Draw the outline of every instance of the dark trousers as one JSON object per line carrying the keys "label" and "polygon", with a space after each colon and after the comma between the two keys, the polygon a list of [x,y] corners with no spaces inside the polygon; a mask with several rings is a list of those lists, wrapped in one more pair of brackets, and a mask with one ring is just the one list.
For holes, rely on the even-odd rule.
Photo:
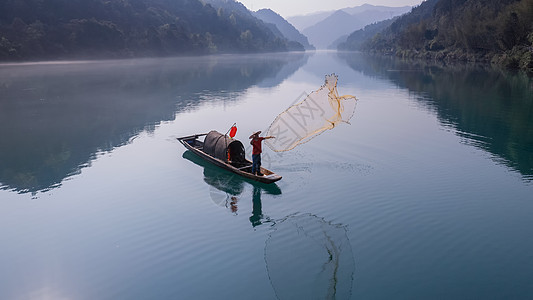
{"label": "dark trousers", "polygon": [[252,173],[260,172],[261,160],[261,154],[252,154],[252,163],[253,161],[252,168]]}

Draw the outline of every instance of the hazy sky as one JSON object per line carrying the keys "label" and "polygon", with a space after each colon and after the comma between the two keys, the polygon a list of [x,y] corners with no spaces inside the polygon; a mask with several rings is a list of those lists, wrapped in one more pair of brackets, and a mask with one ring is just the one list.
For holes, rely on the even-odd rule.
{"label": "hazy sky", "polygon": [[366,3],[374,5],[378,5],[398,7],[408,5],[412,6],[420,4],[423,0],[306,0],[308,1],[300,0],[237,0],[245,5],[249,9],[255,11],[264,8],[269,8],[286,18],[291,16],[307,14],[313,12],[334,10],[349,7],[359,6]]}

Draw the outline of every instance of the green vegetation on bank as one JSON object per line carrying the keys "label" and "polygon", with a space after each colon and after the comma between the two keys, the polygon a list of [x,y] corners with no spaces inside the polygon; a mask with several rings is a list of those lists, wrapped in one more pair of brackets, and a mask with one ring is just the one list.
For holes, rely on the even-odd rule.
{"label": "green vegetation on bank", "polygon": [[533,0],[427,0],[407,14],[402,16],[385,29],[362,42],[354,43],[356,36],[349,38],[345,44],[345,49],[391,54],[403,57],[411,57],[446,60],[480,61],[496,63],[510,69],[522,69],[533,73]]}
{"label": "green vegetation on bank", "polygon": [[211,4],[198,0],[5,0],[0,2],[0,60],[5,61],[80,58],[106,58],[192,54],[261,52],[290,51],[289,42],[285,39],[275,35],[264,23],[251,15],[242,4],[229,0]]}

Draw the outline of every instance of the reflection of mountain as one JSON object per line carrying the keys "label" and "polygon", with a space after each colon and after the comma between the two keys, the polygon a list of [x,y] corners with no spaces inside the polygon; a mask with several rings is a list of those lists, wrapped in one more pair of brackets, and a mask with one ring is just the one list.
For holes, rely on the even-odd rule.
{"label": "reflection of mountain", "polygon": [[533,126],[531,122],[533,118],[533,79],[519,74],[502,73],[494,70],[487,70],[472,66],[461,66],[445,67],[425,64],[420,62],[405,62],[385,57],[377,58],[363,57],[359,54],[341,54],[351,67],[370,76],[375,75],[391,80],[401,87],[407,88],[420,94],[430,96],[417,98],[425,105],[435,110],[441,122],[446,126],[451,126],[455,128],[458,134],[474,145],[495,155],[503,160],[505,164],[518,171],[526,178],[533,178]]}
{"label": "reflection of mountain", "polygon": [[256,55],[136,60],[22,65],[4,65],[0,70],[0,161],[0,182],[2,187],[22,192],[34,192],[51,188],[60,184],[65,177],[79,172],[80,168],[89,164],[98,152],[109,151],[118,146],[126,144],[133,137],[143,130],[150,130],[161,121],[172,120],[177,112],[197,105],[206,99],[201,94],[217,95],[208,99],[231,100],[229,92],[239,92],[277,75],[287,65],[301,66],[305,61],[305,54],[287,53],[272,55]]}
{"label": "reflection of mountain", "polygon": [[277,86],[303,66],[306,65],[310,56],[315,55],[312,53],[306,53],[302,54],[302,58],[296,63],[288,63],[282,66],[275,76],[264,77],[266,78],[258,84],[259,87],[263,87],[265,88]]}

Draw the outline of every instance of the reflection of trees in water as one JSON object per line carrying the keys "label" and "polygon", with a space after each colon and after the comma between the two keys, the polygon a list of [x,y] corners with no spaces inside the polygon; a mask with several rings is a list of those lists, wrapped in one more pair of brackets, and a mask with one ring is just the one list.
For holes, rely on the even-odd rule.
{"label": "reflection of trees in water", "polygon": [[[0,157],[0,184],[6,189],[11,189],[21,192],[37,192],[58,186],[64,178],[79,172],[80,168],[89,165],[96,154],[128,143],[131,139],[144,130],[154,130],[156,125],[163,121],[173,120],[176,112],[197,107],[202,101],[234,101],[236,94],[269,78],[277,78],[280,82],[285,78],[278,78],[278,72],[286,74],[283,70],[301,66],[308,58],[303,54],[280,53],[275,55],[211,56],[207,57],[110,61],[99,61],[83,63],[62,63],[19,65],[4,65],[0,70]],[[207,98],[203,95],[213,95]]]}
{"label": "reflection of trees in water", "polygon": [[352,249],[346,233],[346,228],[340,224],[333,224],[311,214],[295,214],[276,222],[265,244],[265,259],[270,280],[278,299],[349,299],[351,295],[352,285],[355,269],[355,264]]}
{"label": "reflection of trees in water", "polygon": [[522,74],[517,74],[494,70],[487,66],[467,65],[458,64],[449,66],[436,65],[418,61],[403,61],[386,57],[369,57],[358,54],[342,54],[341,58],[345,59],[353,70],[360,71],[369,76],[376,76],[388,79],[400,86],[422,95],[417,98],[424,106],[436,112],[441,123],[445,126],[454,128],[464,141],[491,153],[502,159],[505,164],[521,173],[525,179],[533,179],[533,127],[531,123],[533,116],[533,79]]}

